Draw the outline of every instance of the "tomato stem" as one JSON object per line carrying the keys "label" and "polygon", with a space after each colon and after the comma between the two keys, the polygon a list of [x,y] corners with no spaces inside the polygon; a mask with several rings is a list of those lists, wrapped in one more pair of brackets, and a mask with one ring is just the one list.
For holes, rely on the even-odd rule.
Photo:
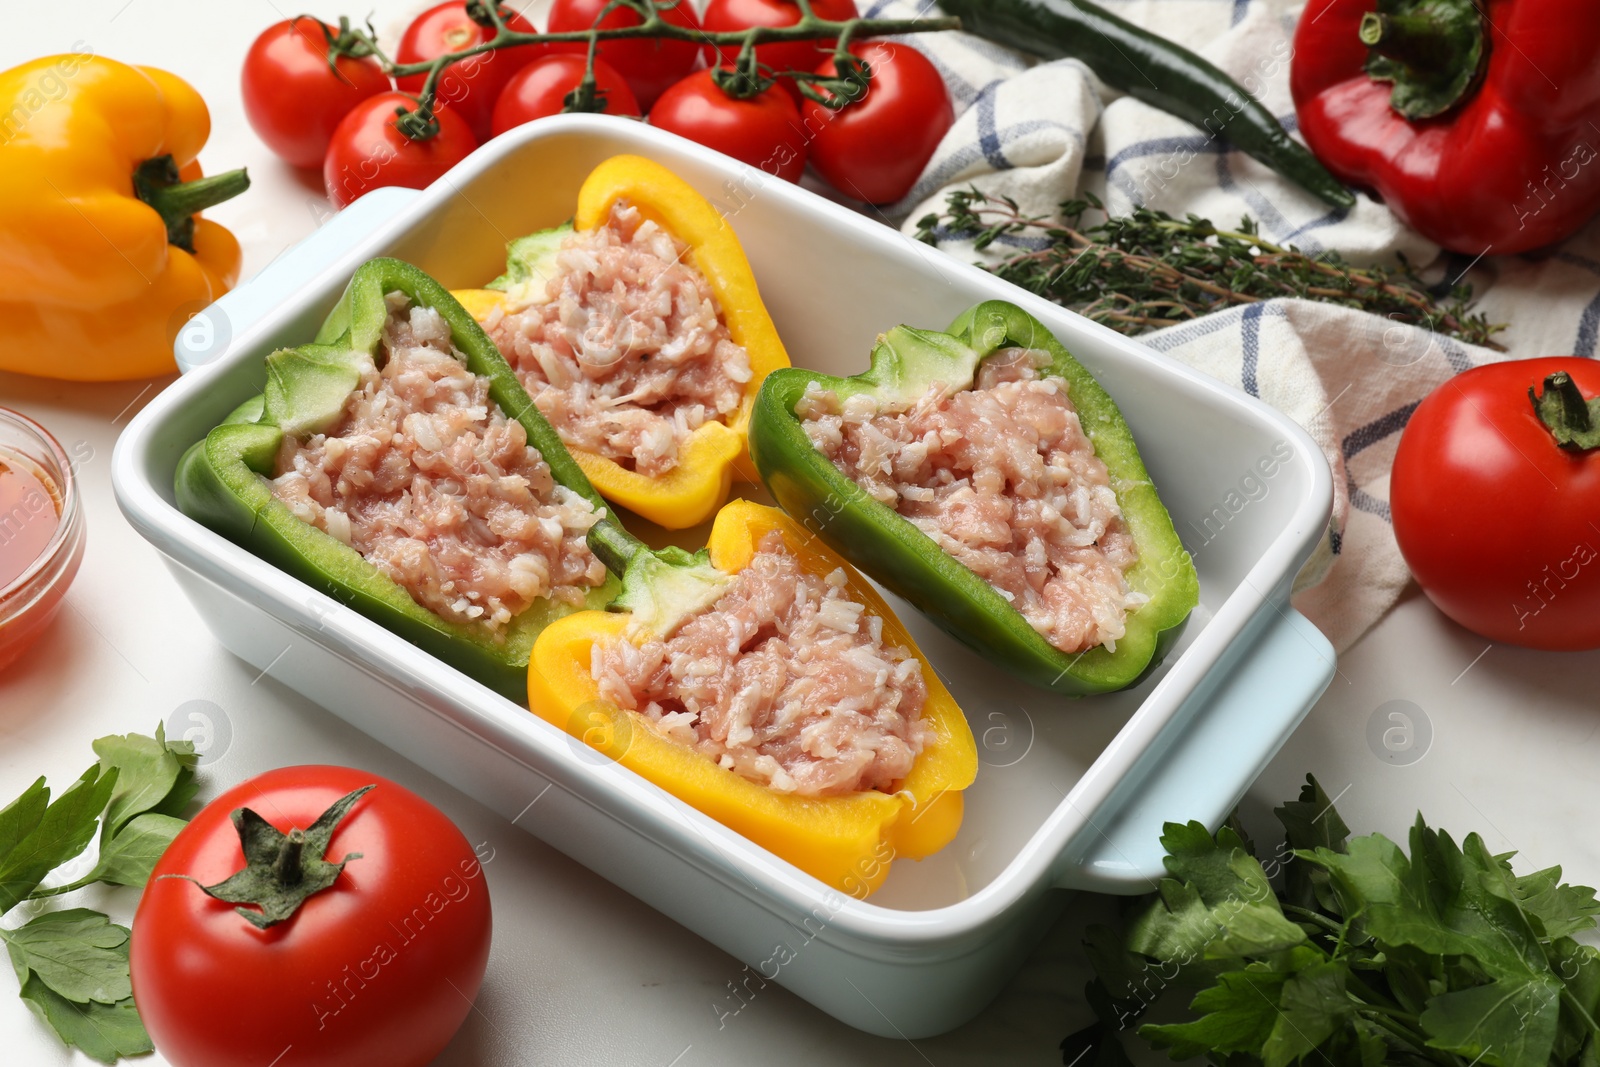
{"label": "tomato stem", "polygon": [[285,838],[273,863],[273,873],[280,886],[287,888],[299,885],[302,875],[301,864],[306,832],[298,828],[292,828]]}
{"label": "tomato stem", "polygon": [[332,836],[359,799],[376,786],[368,785],[337,799],[307,830],[294,827],[285,835],[251,809],[242,807],[231,814],[246,858],[246,866],[221,882],[207,887],[189,876],[170,875],[194,882],[210,897],[239,905],[234,911],[260,930],[290,919],[308,898],[333,885],[348,862],[361,858],[361,853],[350,853],[336,863],[325,858]]}
{"label": "tomato stem", "polygon": [[598,90],[595,68],[598,42],[592,33],[586,51],[584,73],[578,85],[563,98],[563,113],[602,113],[607,110],[607,101],[604,93]]}
{"label": "tomato stem", "polygon": [[1542,383],[1543,393],[1538,393],[1530,386],[1528,393],[1536,414],[1555,439],[1558,446],[1569,451],[1587,451],[1600,447],[1600,397],[1585,399],[1576,383],[1566,371],[1557,371],[1547,376]]}
{"label": "tomato stem", "polygon": [[[761,26],[729,31],[709,31],[666,21],[662,14],[677,4],[658,4],[651,0],[616,0],[604,8],[591,29],[545,33],[526,33],[510,29],[498,4],[475,0],[469,5],[488,18],[495,32],[491,40],[416,63],[397,63],[380,48],[372,31],[349,28],[348,18],[341,18],[340,46],[346,55],[353,46],[374,57],[386,74],[396,79],[425,73],[416,113],[425,117],[420,122],[407,122],[401,129],[411,140],[427,140],[438,133],[437,123],[432,121],[439,78],[449,66],[489,52],[517,46],[583,42],[590,45],[591,56],[598,42],[627,39],[679,40],[699,45],[741,45],[741,54],[761,44],[836,39],[836,57],[843,77],[850,60],[849,43],[857,38],[959,30],[962,22],[956,17],[893,19],[856,18],[833,21],[816,16],[808,0],[799,0],[800,20],[786,26]],[[794,71],[770,72],[756,69],[756,83],[778,77],[796,78],[803,94],[837,108],[847,101],[835,91],[827,97],[807,91],[810,72]],[[598,22],[619,6],[638,12],[642,22],[632,26],[600,28]],[[747,95],[752,82],[735,79],[717,83],[732,96]],[[865,81],[865,65],[852,81]]]}

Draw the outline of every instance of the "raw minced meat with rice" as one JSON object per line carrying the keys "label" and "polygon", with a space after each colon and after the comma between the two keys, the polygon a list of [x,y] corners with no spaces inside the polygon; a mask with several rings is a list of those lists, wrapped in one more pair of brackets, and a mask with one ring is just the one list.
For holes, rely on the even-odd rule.
{"label": "raw minced meat with rice", "polygon": [[471,373],[453,346],[450,327],[435,309],[415,305],[399,292],[389,294],[381,366],[368,361],[337,425],[301,441],[285,435],[270,489],[298,517],[351,546],[422,605],[442,617],[499,636],[517,615],[541,597],[580,607],[590,589],[606,581],[606,569],[585,545],[586,532],[600,517],[588,500],[557,483],[520,423],[505,416],[489,397],[489,382]]}
{"label": "raw minced meat with rice", "polygon": [[682,448],[692,432],[709,421],[728,422],[739,410],[752,374],[748,352],[734,341],[706,278],[688,261],[686,245],[625,201],[618,200],[603,226],[569,235],[556,256],[556,270],[534,301],[522,307],[495,306],[483,323],[566,446],[602,456],[649,478],[667,474],[678,465]]}
{"label": "raw minced meat with rice", "polygon": [[796,408],[812,444],[871,496],[908,519],[946,552],[993,586],[1057,649],[1072,654],[1101,645],[1112,651],[1124,635],[1127,615],[1149,599],[1128,586],[1125,574],[1138,558],[1105,465],[1095,454],[1061,378],[1040,373],[1051,363],[1047,352],[1007,348],[983,361],[970,389],[953,390],[938,382],[905,410],[881,410],[876,398],[859,394],[844,399],[812,382]]}
{"label": "raw minced meat with rice", "polygon": [[681,742],[744,777],[782,793],[825,797],[869,790],[892,791],[935,735],[922,715],[928,692],[919,660],[905,648],[883,642],[883,620],[850,597],[843,569],[821,576],[805,571],[775,530],[761,540],[758,551],[711,608],[688,619],[669,637],[635,643],[624,636],[593,645],[590,667],[604,699],[644,715],[665,737]]}

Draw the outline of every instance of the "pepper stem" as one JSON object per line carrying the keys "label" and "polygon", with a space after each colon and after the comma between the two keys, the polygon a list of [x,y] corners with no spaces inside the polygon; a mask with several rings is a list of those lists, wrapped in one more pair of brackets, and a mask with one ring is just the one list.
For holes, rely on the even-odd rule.
{"label": "pepper stem", "polygon": [[181,181],[178,169],[171,154],[148,159],[137,167],[133,176],[134,194],[157,212],[165,224],[169,243],[191,253],[195,251],[193,240],[196,214],[231,199],[248,189],[250,181],[244,168],[186,182]]}
{"label": "pepper stem", "polygon": [[1434,117],[1456,107],[1472,93],[1485,65],[1487,44],[1482,15],[1471,0],[1380,0],[1377,10],[1364,13],[1357,31],[1360,41],[1371,49],[1366,69],[1373,79],[1392,82],[1391,106],[1408,120]]}
{"label": "pepper stem", "polygon": [[1566,371],[1558,371],[1544,377],[1542,394],[1530,387],[1528,391],[1536,415],[1554,437],[1558,446],[1569,451],[1582,452],[1592,450],[1600,446],[1600,397],[1585,399],[1576,383]]}
{"label": "pepper stem", "polygon": [[591,550],[612,573],[620,577],[626,573],[629,564],[637,553],[650,551],[648,546],[618,525],[608,520],[602,520],[591,527],[586,538]]}
{"label": "pepper stem", "polygon": [[1436,63],[1447,56],[1449,40],[1447,30],[1437,18],[1424,14],[1402,14],[1388,15],[1374,11],[1364,14],[1357,33],[1362,42],[1386,56],[1414,66]]}

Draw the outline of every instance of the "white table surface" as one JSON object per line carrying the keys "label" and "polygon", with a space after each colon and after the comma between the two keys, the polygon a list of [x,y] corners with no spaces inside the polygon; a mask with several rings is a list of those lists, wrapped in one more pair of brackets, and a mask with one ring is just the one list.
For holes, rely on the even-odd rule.
{"label": "white table surface", "polygon": [[[873,1065],[1058,1064],[1060,1038],[1088,1021],[1076,948],[1083,922],[1109,913],[1107,901],[1081,897],[1013,982],[978,1019],[943,1037],[900,1043],[854,1032],[774,985],[718,1024],[741,964],[221,649],[146,543],[124,522],[112,498],[108,463],[117,432],[166,381],[83,385],[0,375],[0,402],[40,420],[78,459],[87,517],[88,551],[59,621],[24,661],[0,676],[0,805],[42,773],[64,784],[90,763],[92,738],[182,721],[194,701],[205,701],[228,745],[207,757],[203,798],[269,767],[320,761],[362,767],[400,781],[438,804],[475,843],[488,842],[496,935],[486,981],[474,1012],[438,1064],[495,1067],[534,1063],[675,1065],[860,1063]],[[1448,622],[1415,592],[1340,660],[1333,686],[1245,799],[1243,813],[1258,837],[1274,838],[1269,808],[1292,794],[1307,770],[1317,774],[1357,832],[1379,830],[1401,840],[1417,809],[1458,836],[1477,829],[1496,852],[1519,847],[1529,868],[1563,864],[1570,881],[1600,881],[1600,855],[1589,827],[1600,798],[1596,654],[1546,654],[1493,645]],[[209,213],[241,238],[247,278],[328,216],[319,177],[298,174],[272,157],[245,124],[238,94],[238,65],[255,33],[293,11],[274,0],[85,0],[77,5],[15,4],[0,42],[0,69],[84,42],[99,55],[171,69],[195,84],[212,108],[213,134],[202,158],[209,172],[248,165],[254,185],[246,195]],[[8,967],[0,971],[0,1061],[30,1067],[91,1062],[64,1049],[15,996]],[[1369,723],[1397,708],[1429,723],[1432,737],[1423,759],[1397,767],[1369,742]],[[389,30],[425,4],[409,0],[371,0],[345,10]],[[80,901],[129,921],[135,894],[89,890]]]}

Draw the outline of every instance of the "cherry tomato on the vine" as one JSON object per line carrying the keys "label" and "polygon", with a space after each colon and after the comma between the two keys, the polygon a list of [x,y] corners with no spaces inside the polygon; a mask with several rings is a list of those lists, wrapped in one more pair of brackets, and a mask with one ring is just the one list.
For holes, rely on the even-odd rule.
{"label": "cherry tomato on the vine", "polygon": [[[808,99],[804,105],[806,128],[813,132],[809,155],[819,174],[843,193],[872,203],[890,203],[906,196],[955,119],[946,85],[933,64],[913,47],[892,42],[873,40],[851,45],[850,52],[868,62],[871,76],[865,94],[836,111]],[[831,56],[815,72],[822,77],[836,77],[836,66]]]}
{"label": "cherry tomato on the vine", "polygon": [[[566,97],[576,89],[585,75],[586,56],[566,53],[544,56],[523,67],[503,89],[493,112],[491,131],[496,136],[518,125],[562,112]],[[606,62],[597,57],[595,63],[596,88],[605,101],[605,115],[640,116],[642,112],[626,80]]]}
{"label": "cherry tomato on the vine", "polygon": [[[422,1067],[435,1059],[467,1016],[485,973],[492,932],[490,899],[482,862],[461,832],[433,805],[405,788],[366,772],[329,765],[275,769],[238,785],[207,805],[177,836],[156,865],[133,920],[129,963],[136,1004],[156,1048],[175,1067],[347,1067],[358,1064]],[[203,891],[244,870],[247,861],[231,814],[242,807],[255,812],[270,830],[243,817],[255,849],[253,902],[280,893],[289,916],[262,928]],[[318,819],[341,802],[349,808],[323,843],[323,854],[293,842],[296,828],[314,845]],[[345,862],[343,871],[329,871],[314,861]],[[264,922],[269,911],[240,904]],[[350,793],[373,787],[351,803]]]}
{"label": "cherry tomato on the vine", "polygon": [[448,108],[437,113],[438,133],[426,140],[414,141],[397,128],[397,108],[415,110],[415,101],[401,92],[392,92],[369,98],[350,112],[336,129],[325,158],[323,174],[327,195],[340,209],[371,189],[390,185],[423,189],[477,148],[477,141],[463,119]]}
{"label": "cherry tomato on the vine", "polygon": [[[699,58],[702,46],[694,42],[665,39],[620,39],[600,42],[596,53],[626,78],[641,108],[648,110],[665,90],[691,71]],[[551,33],[589,30],[610,0],[554,0],[550,10],[548,28]],[[675,6],[661,9],[662,20],[672,24],[698,29],[700,23],[689,0],[678,0]],[[642,21],[637,12],[627,7],[617,7],[599,25],[607,30],[639,25]],[[587,45],[582,43],[552,44],[552,50],[586,55]]]}
{"label": "cherry tomato on the vine", "polygon": [[336,60],[337,73],[328,63],[328,34],[336,30],[307,15],[274,24],[256,38],[243,63],[240,86],[246,115],[254,131],[274,153],[296,167],[321,166],[331,137],[344,116],[362,101],[391,88],[390,81],[374,59],[342,56]]}
{"label": "cherry tomato on the vine", "polygon": [[798,181],[804,169],[806,158],[805,133],[801,126],[799,112],[789,94],[775,84],[753,98],[735,100],[716,86],[710,69],[693,72],[666,91],[649,113],[650,123],[742,161],[788,181]]}
{"label": "cherry tomato on the vine", "polygon": [[[706,30],[716,32],[737,31],[757,26],[778,27],[793,25],[800,20],[799,6],[792,0],[709,0],[702,17],[702,25]],[[837,43],[833,39],[810,41],[768,43],[756,47],[758,61],[777,71],[792,70],[812,72]],[[812,11],[819,18],[830,21],[841,21],[857,17],[855,0],[812,0]],[[738,45],[719,46],[720,62],[731,66],[735,63],[740,49]]]}
{"label": "cherry tomato on the vine", "polygon": [[[489,139],[492,111],[502,89],[521,68],[547,51],[540,46],[525,45],[491,51],[461,60],[447,67],[438,80],[436,105],[443,110],[454,110],[463,118],[480,141]],[[409,24],[401,39],[394,59],[400,64],[426,62],[446,53],[460,51],[494,38],[494,28],[479,25],[468,16],[464,0],[448,0],[425,11]],[[508,29],[531,34],[536,28],[520,15],[502,7]],[[397,79],[399,89],[416,95],[422,89],[427,75],[419,74]]]}
{"label": "cherry tomato on the vine", "polygon": [[1574,356],[1505,361],[1477,367],[1444,382],[1417,406],[1403,432],[1392,467],[1390,505],[1395,534],[1403,556],[1425,593],[1451,619],[1491,640],[1544,649],[1591,649],[1600,647],[1600,536],[1594,524],[1600,512],[1600,448],[1561,447],[1530,399],[1529,390],[1546,394],[1549,375],[1565,372],[1570,404],[1551,414],[1584,412],[1586,399],[1600,394],[1600,363]]}

